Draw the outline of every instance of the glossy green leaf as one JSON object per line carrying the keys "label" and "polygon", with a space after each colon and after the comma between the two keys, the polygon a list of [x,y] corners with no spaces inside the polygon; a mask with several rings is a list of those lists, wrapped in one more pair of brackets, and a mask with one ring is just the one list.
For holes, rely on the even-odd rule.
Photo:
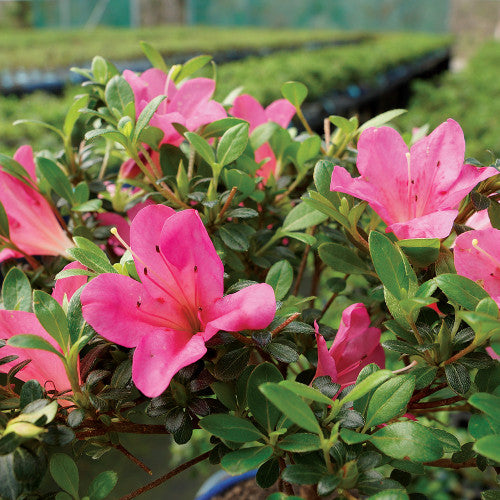
{"label": "glossy green leaf", "polygon": [[269,270],[266,279],[266,283],[272,286],[275,292],[276,299],[280,300],[284,298],[288,292],[293,282],[293,269],[290,263],[284,259],[273,264]]}
{"label": "glossy green leaf", "polygon": [[309,227],[317,225],[329,218],[324,214],[316,210],[305,203],[300,203],[290,210],[283,223],[282,230],[286,232],[303,230]]}
{"label": "glossy green leaf", "polygon": [[283,413],[292,421],[304,429],[317,434],[321,432],[319,424],[310,407],[298,396],[286,388],[274,383],[265,383],[259,387],[259,390]]}
{"label": "glossy green leaf", "polygon": [[58,351],[47,341],[41,337],[36,335],[28,334],[19,334],[11,337],[8,341],[8,345],[15,347],[43,350],[53,353],[63,358],[63,355]]}
{"label": "glossy green leaf", "polygon": [[407,112],[407,110],[403,109],[393,109],[380,114],[369,120],[364,123],[358,130],[359,134],[368,128],[373,127],[379,127],[391,121],[395,118]]}
{"label": "glossy green leaf", "polygon": [[108,106],[116,117],[119,118],[124,116],[128,116],[135,122],[135,115],[134,94],[130,85],[124,77],[117,75],[110,79],[105,88],[105,98]]}
{"label": "glossy green leaf", "polygon": [[8,240],[10,236],[10,232],[8,216],[2,203],[0,201],[0,236],[2,236]]}
{"label": "glossy green leaf", "polygon": [[369,375],[361,381],[355,385],[355,386],[347,395],[342,398],[341,402],[351,401],[353,402],[362,397],[370,391],[378,386],[393,376],[392,372],[389,370],[377,370]]}
{"label": "glossy green leaf", "polygon": [[114,488],[118,480],[118,476],[115,472],[111,471],[104,471],[99,474],[92,482],[89,487],[88,492],[88,496],[90,500],[102,500],[106,498],[111,492]]}
{"label": "glossy green leaf", "polygon": [[455,274],[440,274],[435,279],[435,281],[448,298],[451,301],[469,310],[474,310],[480,300],[489,297],[488,293],[483,288],[473,281],[463,276]]}
{"label": "glossy green leaf", "polygon": [[482,344],[495,335],[499,335],[500,331],[500,320],[495,319],[487,314],[469,311],[458,311],[457,317],[461,318],[471,326],[475,333],[474,340],[474,345],[480,345]]}
{"label": "glossy green leaf", "polygon": [[248,406],[255,419],[269,432],[273,430],[280,417],[281,413],[259,390],[259,386],[268,382],[279,382],[284,379],[278,369],[270,363],[266,362],[257,366],[252,372],[248,378],[247,387],[247,396]]}
{"label": "glossy green leaf", "polygon": [[306,465],[301,464],[301,465],[288,465],[281,475],[281,479],[289,483],[302,485],[317,484],[325,472],[319,468],[312,465]]}
{"label": "glossy green leaf", "polygon": [[145,106],[137,120],[134,132],[134,140],[136,141],[143,130],[149,123],[154,114],[157,110],[161,103],[166,99],[166,95],[159,95],[154,98]]}
{"label": "glossy green leaf", "polygon": [[38,168],[43,176],[54,191],[57,194],[72,204],[74,201],[74,195],[72,186],[67,176],[55,162],[47,158],[37,156],[36,161]]}
{"label": "glossy green leaf", "polygon": [[292,452],[297,453],[301,453],[313,451],[321,449],[321,445],[319,437],[315,434],[301,433],[297,433],[285,437],[285,438],[278,443],[279,448],[283,450]]}
{"label": "glossy green leaf", "polygon": [[176,75],[175,80],[176,83],[181,82],[185,79],[190,77],[193,74],[208,64],[212,60],[212,56],[208,55],[200,55],[190,59],[183,64],[179,73]]}
{"label": "glossy green leaf", "polygon": [[333,243],[323,243],[318,249],[321,260],[335,271],[350,274],[366,274],[371,272],[367,265],[357,254],[354,250],[344,245]]}
{"label": "glossy green leaf", "polygon": [[115,273],[117,272],[114,267],[110,264],[109,260],[105,253],[94,243],[86,238],[75,236],[74,238],[77,248],[71,248],[67,250],[70,255],[87,267],[99,273]]}
{"label": "glossy green leaf", "polygon": [[163,71],[164,73],[168,73],[168,69],[163,58],[158,50],[148,43],[144,41],[140,41],[139,43],[142,50],[145,55],[154,67],[159,69]]}
{"label": "glossy green leaf", "polygon": [[380,429],[371,436],[370,441],[380,450],[388,456],[399,459],[407,459],[417,462],[425,462],[439,459],[443,453],[443,448],[440,442],[435,436],[431,430],[424,426],[415,422],[405,421],[407,422],[396,422]]}
{"label": "glossy green leaf", "polygon": [[227,414],[212,414],[205,417],[200,420],[200,426],[211,434],[226,440],[241,443],[253,441],[261,439],[263,436],[251,422],[242,418]]}
{"label": "glossy green leaf", "polygon": [[428,429],[432,431],[434,435],[440,442],[442,446],[445,453],[452,453],[460,451],[461,448],[460,443],[456,437],[452,434],[442,429],[438,429],[433,427],[428,427]]}
{"label": "glossy green leaf", "polygon": [[22,409],[32,402],[43,398],[43,390],[40,384],[37,380],[27,380],[23,385],[21,389],[20,396],[20,405],[21,409]]}
{"label": "glossy green leaf", "polygon": [[399,246],[412,262],[421,267],[426,267],[433,263],[438,259],[440,246],[440,240],[436,238],[432,239],[415,239],[399,240],[398,243]]}
{"label": "glossy green leaf", "polygon": [[61,453],[55,453],[51,458],[49,466],[51,474],[54,480],[58,485],[60,487],[75,498],[78,498],[79,480],[78,468],[72,458],[65,454]]}
{"label": "glossy green leaf", "polygon": [[328,405],[332,405],[332,399],[326,396],[318,390],[312,387],[295,381],[290,380],[286,380],[279,383],[279,385],[285,387],[301,397],[324,404]]}
{"label": "glossy green leaf", "polygon": [[241,123],[230,128],[224,133],[219,142],[217,149],[217,158],[218,162],[222,167],[232,162],[241,156],[247,145],[249,138],[249,125],[246,123]]}
{"label": "glossy green leaf", "polygon": [[471,381],[469,373],[467,369],[462,365],[458,363],[453,363],[445,366],[445,370],[446,378],[450,387],[456,392],[461,395],[467,393],[471,385]]}
{"label": "glossy green leaf", "polygon": [[370,435],[357,432],[343,427],[340,431],[340,436],[345,443],[350,445],[352,444],[356,444],[364,442],[370,439]]}
{"label": "glossy green leaf", "polygon": [[215,165],[215,154],[212,148],[209,143],[205,139],[198,135],[193,132],[186,132],[185,136],[190,143],[198,154],[210,165]]}
{"label": "glossy green leaf", "polygon": [[82,108],[86,108],[89,100],[89,95],[86,94],[75,99],[68,111],[64,120],[63,131],[66,136],[70,138],[73,129],[76,122],[80,116],[80,111]]}
{"label": "glossy green leaf", "polygon": [[262,488],[269,488],[279,479],[280,471],[278,459],[273,456],[271,459],[265,462],[260,466],[258,470],[255,478],[258,485]]}
{"label": "glossy green leaf", "polygon": [[476,452],[484,456],[497,462],[500,462],[500,434],[482,437],[476,442],[473,447]]}
{"label": "glossy green leaf", "polygon": [[224,456],[221,461],[221,464],[224,469],[231,474],[241,474],[247,472],[256,468],[260,465],[268,460],[273,455],[273,449],[269,446],[259,447],[243,448],[229,453]]}
{"label": "glossy green leaf", "polygon": [[307,96],[308,92],[307,88],[303,83],[293,81],[289,81],[284,83],[281,88],[281,92],[284,98],[297,108],[301,106]]}
{"label": "glossy green leaf", "polygon": [[2,288],[2,298],[4,308],[10,310],[31,311],[32,299],[32,292],[30,283],[27,277],[19,268],[12,267],[5,277]]}
{"label": "glossy green leaf", "polygon": [[67,347],[70,339],[69,334],[68,323],[65,312],[56,300],[48,294],[40,290],[33,291],[33,307],[36,317],[47,332],[58,344],[64,351]]}
{"label": "glossy green leaf", "polygon": [[376,389],[372,396],[368,407],[365,426],[365,429],[387,422],[393,418],[403,414],[410,399],[412,397],[415,386],[415,378],[411,375],[402,375],[388,380]]}
{"label": "glossy green leaf", "polygon": [[500,397],[495,395],[481,392],[473,394],[469,399],[469,402],[471,405],[485,413],[487,415],[500,423]]}

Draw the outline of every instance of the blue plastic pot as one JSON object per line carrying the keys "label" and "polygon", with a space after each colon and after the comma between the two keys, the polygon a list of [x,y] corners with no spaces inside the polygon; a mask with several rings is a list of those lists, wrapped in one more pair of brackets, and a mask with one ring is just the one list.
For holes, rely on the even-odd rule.
{"label": "blue plastic pot", "polygon": [[257,471],[255,470],[236,476],[231,476],[224,471],[221,470],[210,477],[202,486],[195,496],[195,500],[211,500],[216,496],[223,493],[235,485],[239,483],[255,477]]}

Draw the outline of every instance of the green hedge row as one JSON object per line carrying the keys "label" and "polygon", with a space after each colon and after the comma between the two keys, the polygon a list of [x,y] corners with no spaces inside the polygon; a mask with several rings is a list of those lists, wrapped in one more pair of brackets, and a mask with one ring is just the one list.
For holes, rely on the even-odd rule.
{"label": "green hedge row", "polygon": [[0,69],[15,68],[57,68],[81,64],[88,64],[93,57],[98,54],[112,61],[131,60],[144,57],[138,42],[145,41],[153,45],[165,56],[196,52],[211,53],[229,50],[251,50],[295,46],[309,42],[322,42],[360,38],[361,33],[326,30],[278,30],[259,28],[230,28],[182,26],[158,26],[138,29],[98,28],[92,31],[86,30],[0,30]]}
{"label": "green hedge row", "polygon": [[499,126],[500,108],[500,80],[498,72],[500,65],[500,43],[491,41],[482,46],[470,60],[466,68],[461,73],[448,73],[437,82],[425,81],[416,81],[413,86],[414,93],[409,106],[409,112],[401,117],[398,122],[403,130],[409,130],[413,126],[420,126],[427,122],[432,129],[448,118],[452,118],[459,122],[464,131],[467,147],[467,155],[488,163],[500,155],[500,130]]}
{"label": "green hedge row", "polygon": [[[253,57],[219,66],[217,70],[217,98],[222,99],[234,88],[244,85],[244,91],[252,94],[264,104],[281,97],[280,90],[281,84],[289,80],[299,80],[309,87],[309,100],[316,100],[332,89],[343,89],[352,84],[374,81],[381,72],[418,57],[449,44],[449,39],[441,36],[406,34],[378,36],[374,41],[357,45],[333,47],[310,51],[303,50],[276,53],[261,58]],[[70,104],[73,95],[79,92],[79,87],[68,89],[62,98],[40,92],[20,98],[12,96],[0,97],[0,130],[4,131],[0,136],[0,151],[11,154],[20,144],[30,143],[37,149],[53,146],[58,137],[36,126],[23,125],[12,127],[11,123],[17,119],[26,118],[45,121],[53,125],[60,125]]]}

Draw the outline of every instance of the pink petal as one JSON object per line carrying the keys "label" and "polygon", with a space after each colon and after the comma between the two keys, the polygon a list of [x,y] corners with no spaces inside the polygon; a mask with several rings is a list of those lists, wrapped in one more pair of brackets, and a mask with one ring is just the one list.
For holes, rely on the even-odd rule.
{"label": "pink petal", "polygon": [[328,349],[324,337],[318,332],[317,325],[315,325],[316,329],[316,337],[318,353],[318,360],[317,369],[314,378],[315,378],[327,375],[331,377],[333,383],[337,383],[337,371],[335,361],[328,351]]}
{"label": "pink petal", "polygon": [[265,159],[270,158],[257,170],[256,174],[263,177],[266,182],[271,173],[275,173],[276,165],[276,159],[275,155],[270,146],[269,143],[266,143],[261,146],[255,151],[255,162],[259,163]]}
{"label": "pink petal", "polygon": [[150,296],[144,286],[131,278],[117,274],[102,274],[95,278],[84,288],[81,298],[83,315],[86,320],[100,335],[109,340],[125,347],[135,347],[146,334],[162,335],[167,329],[177,328],[186,329],[190,327],[183,312],[175,301],[166,295],[157,299]]}
{"label": "pink petal", "polygon": [[486,351],[488,354],[493,360],[500,361],[500,355],[499,355],[494,351],[492,347],[488,347],[487,346]]}
{"label": "pink petal", "polygon": [[[224,271],[222,262],[216,251],[203,223],[200,218],[198,212],[190,209],[179,212],[168,218],[163,226],[160,238],[160,247],[161,253],[164,258],[164,268],[169,268],[169,276],[164,270],[164,281],[168,281],[170,289],[187,300],[192,310],[197,311],[202,307],[209,305],[222,296],[223,292],[223,277]],[[140,212],[134,221],[147,210],[152,210],[156,207],[149,207]]]}
{"label": "pink petal", "polygon": [[487,209],[475,213],[467,220],[466,225],[472,228],[477,230],[482,229],[487,229],[492,228]]}
{"label": "pink petal", "polygon": [[[173,281],[169,274],[165,270],[165,263],[157,248],[159,249],[159,237],[166,220],[176,214],[174,210],[163,205],[154,205],[145,208],[139,211],[132,222],[130,232],[131,247],[134,254],[134,259],[139,276],[142,282],[150,294],[156,297],[160,297],[164,296],[163,288],[172,286]],[[143,273],[146,267],[149,274],[149,278]],[[160,285],[155,285],[152,280]],[[165,287],[162,283],[166,283]]]}
{"label": "pink petal", "polygon": [[288,100],[284,99],[279,99],[268,105],[265,110],[265,114],[268,121],[272,121],[276,123],[282,127],[282,128],[286,128],[289,124],[296,112],[295,108]]}
{"label": "pink petal", "polygon": [[13,159],[23,166],[30,176],[32,180],[36,182],[37,179],[36,174],[36,169],[31,146],[27,145],[23,145],[14,153]]}
{"label": "pink petal", "polygon": [[173,376],[182,368],[202,358],[207,351],[201,335],[178,331],[166,331],[161,333],[145,335],[139,343],[134,353],[132,371],[133,380],[138,389],[148,397],[156,397],[163,393],[168,386]]}
{"label": "pink petal", "polygon": [[[7,373],[11,367],[24,360],[31,359],[31,362],[15,376],[19,379],[25,381],[32,379],[39,381],[42,386],[47,384],[47,389],[53,389],[55,385],[56,390],[61,392],[70,389],[70,383],[67,377],[63,364],[58,356],[50,352],[34,349],[15,348],[7,345],[1,349],[1,357],[12,355],[20,356],[16,360],[6,364],[0,365],[0,372]],[[36,318],[35,314],[23,311],[16,311],[0,310],[0,339],[8,339],[17,334],[27,334],[36,335],[46,340],[55,348],[60,351],[54,339],[47,334]]]}
{"label": "pink petal", "polygon": [[227,117],[227,114],[224,107],[219,103],[213,100],[201,105],[197,108],[196,113],[192,114],[186,121],[186,126],[190,131],[194,131],[207,124]]}
{"label": "pink petal", "polygon": [[[108,212],[95,214],[96,220],[103,226],[111,226],[116,228],[120,237],[130,246],[130,226],[127,220],[123,217],[116,213]],[[112,238],[115,239],[115,237]]]}
{"label": "pink petal", "polygon": [[250,133],[258,126],[265,123],[269,120],[262,106],[255,98],[248,94],[242,94],[234,99],[233,106],[230,110],[230,114],[235,117],[248,121],[250,125]]}
{"label": "pink petal", "polygon": [[203,320],[207,322],[204,335],[205,340],[207,340],[220,330],[231,331],[251,330],[262,329],[268,326],[274,318],[276,310],[276,302],[273,288],[267,284],[254,284],[243,289],[233,294],[226,295],[204,310],[202,314]]}
{"label": "pink petal", "polygon": [[[86,284],[88,277],[82,275],[59,279],[57,280],[52,293],[52,297],[56,299],[62,306],[64,299],[66,295],[68,302],[75,292],[82,286]],[[81,269],[85,269],[87,268],[78,262],[72,262],[65,266],[62,270]]]}
{"label": "pink petal", "polygon": [[169,97],[170,101],[170,110],[179,112],[182,115],[187,118],[191,118],[198,112],[198,108],[203,104],[209,101],[215,90],[215,81],[208,78],[194,78],[183,83],[173,98]]}
{"label": "pink petal", "polygon": [[386,232],[392,231],[400,239],[423,238],[446,238],[451,232],[454,221],[458,214],[458,210],[443,210],[409,220],[405,222],[393,223],[387,227]]}
{"label": "pink petal", "polygon": [[164,132],[164,136],[161,142],[163,144],[170,144],[178,146],[182,143],[184,139],[175,128],[172,124],[176,123],[186,126],[186,118],[181,114],[177,112],[170,112],[165,114],[155,114],[151,120],[150,124],[160,129]]}

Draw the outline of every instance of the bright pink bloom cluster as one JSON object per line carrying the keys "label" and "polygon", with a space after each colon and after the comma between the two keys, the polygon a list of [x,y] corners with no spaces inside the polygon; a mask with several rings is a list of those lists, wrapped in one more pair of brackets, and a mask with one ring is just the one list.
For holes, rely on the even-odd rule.
{"label": "bright pink bloom cluster", "polygon": [[227,116],[225,109],[221,104],[211,99],[215,89],[215,81],[207,78],[196,78],[186,81],[178,89],[172,80],[160,69],[153,68],[146,71],[140,76],[129,70],[124,71],[123,76],[131,86],[135,96],[136,114],[139,115],[147,104],[154,98],[160,95],[167,95],[166,99],[162,102],[151,120],[150,124],[162,130],[165,134],[162,143],[172,144],[176,146],[180,145],[185,138],[173,128],[173,123],[181,124],[190,131],[194,131],[202,126]]}
{"label": "bright pink bloom cluster", "polygon": [[334,168],[331,184],[331,190],[347,193],[368,202],[388,226],[386,232],[393,231],[399,239],[414,238],[443,238],[449,235],[458,212],[457,208],[460,201],[468,194],[477,183],[498,173],[494,167],[478,168],[464,163],[465,143],[463,133],[458,123],[450,119],[438,127],[428,136],[415,143],[409,151],[401,136],[391,127],[369,128],[361,134],[358,144],[357,168],[361,176],[353,179],[346,169],[338,166]]}
{"label": "bright pink bloom cluster", "polygon": [[454,250],[454,260],[457,273],[481,284],[496,302],[500,307],[500,230],[492,228],[476,230],[463,233],[456,238]]}
{"label": "bright pink bloom cluster", "polygon": [[340,384],[342,388],[354,384],[360,371],[368,364],[374,363],[381,368],[385,368],[385,354],[380,342],[381,330],[370,326],[370,319],[366,307],[361,303],[355,303],[345,309],[342,314],[341,324],[330,350],[328,350],[325,340],[316,327],[316,337],[318,349],[318,363],[315,377],[329,375],[333,382]]}
{"label": "bright pink bloom cluster", "polygon": [[133,379],[137,387],[148,397],[156,397],[166,389],[174,375],[182,368],[202,358],[206,351],[205,343],[220,330],[231,331],[266,328],[274,317],[276,306],[273,288],[266,284],[256,284],[229,295],[223,296],[223,265],[196,210],[186,210],[178,213],[162,204],[143,208],[133,220],[130,233],[131,249],[141,282],[118,274],[102,274],[91,281],[82,292],[83,314],[88,323],[103,337],[125,347],[136,348],[133,357]]}
{"label": "bright pink bloom cluster", "polygon": [[[0,357],[15,355],[19,357],[15,360],[0,366],[0,372],[7,373],[11,367],[22,361],[30,359],[30,363],[15,376],[24,381],[35,379],[48,389],[54,389],[59,392],[69,391],[71,386],[64,367],[59,357],[51,352],[34,349],[19,348],[6,345],[0,349]],[[23,311],[0,310],[0,338],[6,340],[18,334],[29,334],[39,336],[48,342],[61,353],[62,351],[55,341],[45,330],[39,322],[34,313]],[[66,297],[69,301],[72,296],[87,280],[87,276],[74,276],[57,280],[52,295],[61,305]],[[84,269],[80,263],[74,262],[68,265],[63,269]]]}
{"label": "bright pink bloom cluster", "polygon": [[[288,101],[284,99],[276,100],[264,109],[260,103],[254,98],[247,94],[236,97],[230,112],[233,116],[248,121],[250,125],[250,134],[258,126],[268,122],[274,122],[284,128],[287,127],[295,113],[295,107]],[[269,143],[265,143],[255,151],[255,161],[259,163],[267,158],[269,159],[260,167],[256,174],[267,180],[270,174],[275,172],[276,166],[276,157]]]}
{"label": "bright pink bloom cluster", "polygon": [[[11,240],[16,246],[28,255],[66,255],[66,250],[74,246],[64,232],[46,199],[28,183],[37,183],[32,148],[28,146],[21,146],[15,154],[13,159],[23,166],[29,176],[27,180],[28,184],[16,178],[2,170],[0,165],[0,201],[3,205],[8,217]],[[20,253],[8,248],[0,251],[0,262],[10,258],[20,258],[24,256]]]}

